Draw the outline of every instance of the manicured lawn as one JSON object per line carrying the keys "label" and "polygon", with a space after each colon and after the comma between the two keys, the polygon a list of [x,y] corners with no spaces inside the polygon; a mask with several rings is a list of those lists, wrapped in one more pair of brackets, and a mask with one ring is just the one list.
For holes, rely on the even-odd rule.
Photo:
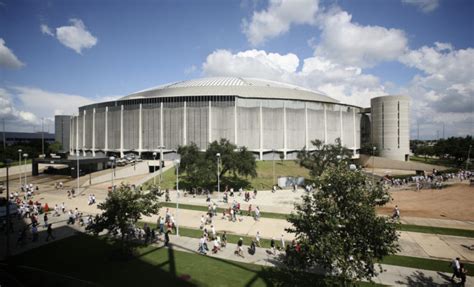
{"label": "manicured lawn", "polygon": [[458,162],[451,160],[447,159],[433,158],[421,156],[411,156],[410,159],[410,161],[414,161],[423,163],[436,165],[452,167],[457,167]]}
{"label": "manicured lawn", "polygon": [[[13,258],[9,267],[0,265],[0,269],[5,269],[8,274],[12,274],[26,286],[170,286],[274,286],[283,275],[276,269],[215,258],[153,246],[143,247],[138,248],[137,254],[133,258],[125,260],[113,259],[113,255],[117,253],[117,246],[105,239],[80,234],[24,253]],[[321,280],[321,276],[307,273],[307,280],[317,285],[317,281]],[[381,286],[361,282],[361,286]],[[36,270],[21,268],[16,265],[32,267]]]}
{"label": "manicured lawn", "polygon": [[[275,182],[273,176],[273,160],[257,161],[257,177],[253,178],[245,178],[249,183],[251,189],[255,188],[259,190],[270,190],[277,180],[279,176],[304,177],[307,179],[309,178],[309,171],[306,169],[301,167],[294,161],[282,161],[278,159],[275,159]],[[162,189],[172,189],[176,188],[176,176],[174,168],[171,168],[163,173],[163,181],[161,185]],[[153,184],[153,179],[145,183],[145,185]],[[158,185],[159,179],[157,174],[156,182]],[[183,176],[180,172],[180,178]],[[237,190],[239,188],[235,187],[233,188]]]}
{"label": "manicured lawn", "polygon": [[399,226],[398,224],[398,229],[402,231],[406,231],[422,233],[438,234],[443,235],[448,235],[474,238],[474,230],[470,230],[450,228],[438,227],[427,226],[423,226],[404,224],[400,224]]}

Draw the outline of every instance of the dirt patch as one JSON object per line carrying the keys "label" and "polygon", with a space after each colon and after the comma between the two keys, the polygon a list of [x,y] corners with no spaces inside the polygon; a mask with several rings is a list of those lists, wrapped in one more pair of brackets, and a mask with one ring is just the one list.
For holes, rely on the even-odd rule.
{"label": "dirt patch", "polygon": [[377,209],[378,213],[383,214],[391,214],[395,205],[399,206],[402,216],[418,217],[442,219],[449,219],[474,221],[474,187],[469,186],[467,181],[463,183],[454,183],[441,190],[427,189],[419,191],[412,190],[394,191],[391,192],[393,200],[384,207]]}

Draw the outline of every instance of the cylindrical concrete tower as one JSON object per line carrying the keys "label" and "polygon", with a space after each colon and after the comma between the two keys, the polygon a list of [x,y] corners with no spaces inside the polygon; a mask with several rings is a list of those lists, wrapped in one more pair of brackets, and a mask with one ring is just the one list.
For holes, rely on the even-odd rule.
{"label": "cylindrical concrete tower", "polygon": [[393,96],[384,96],[371,99],[372,137],[372,142],[377,148],[380,156],[395,160],[407,161],[409,154],[409,141],[410,127],[409,123],[410,113],[410,98],[407,96]]}

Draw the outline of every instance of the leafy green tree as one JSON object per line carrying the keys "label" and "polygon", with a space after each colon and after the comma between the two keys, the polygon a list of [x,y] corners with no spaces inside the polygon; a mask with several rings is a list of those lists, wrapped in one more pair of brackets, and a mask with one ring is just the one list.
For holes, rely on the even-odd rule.
{"label": "leafy green tree", "polygon": [[226,176],[230,174],[235,178],[239,176],[245,177],[249,176],[254,177],[257,175],[256,170],[256,163],[255,158],[251,152],[247,148],[243,147],[238,148],[227,139],[221,139],[219,142],[215,141],[210,144],[205,152],[200,151],[196,144],[192,143],[189,145],[179,147],[178,152],[181,158],[180,170],[184,173],[185,180],[194,187],[204,187],[209,188],[217,184],[217,154],[220,153],[220,158],[219,177],[224,181]]}
{"label": "leafy green tree", "polygon": [[390,194],[380,185],[372,185],[365,175],[359,171],[349,170],[345,162],[341,161],[334,164],[328,165],[315,180],[317,191],[304,195],[302,203],[296,205],[296,212],[291,214],[288,219],[292,226],[286,230],[294,234],[301,247],[301,252],[292,251],[287,261],[288,266],[296,271],[307,271],[314,267],[323,268],[329,274],[336,274],[336,277],[328,276],[329,285],[342,285],[363,279],[370,280],[375,273],[374,264],[385,256],[395,253],[398,249],[396,225],[390,218],[376,216],[375,207],[385,205],[390,199]]}
{"label": "leafy green tree", "polygon": [[140,220],[142,216],[149,216],[158,213],[160,206],[158,200],[162,194],[156,187],[152,187],[151,190],[146,192],[138,190],[132,190],[130,186],[122,184],[119,188],[114,191],[109,193],[105,201],[99,204],[98,208],[103,211],[102,214],[98,215],[89,229],[96,234],[106,230],[111,234],[120,234],[119,240],[120,240],[122,251],[127,252],[131,251],[131,242],[127,240],[127,235],[132,227]]}
{"label": "leafy green tree", "polygon": [[437,142],[434,146],[434,152],[438,157],[443,158],[450,158],[456,161],[458,165],[463,164],[467,159],[469,151],[469,147],[474,147],[474,140],[472,136],[468,136],[464,137],[451,137],[447,139],[442,139],[437,141]]}
{"label": "leafy green tree", "polygon": [[60,151],[61,149],[62,151],[62,144],[59,142],[55,141],[55,142],[49,145],[48,150],[51,153],[56,153]]}
{"label": "leafy green tree", "polygon": [[314,151],[308,150],[305,148],[299,152],[298,151],[297,159],[300,165],[301,166],[306,168],[310,171],[310,175],[314,178],[320,176],[327,168],[336,164],[340,162],[347,162],[352,156],[352,152],[348,149],[342,146],[339,138],[335,140],[335,144],[325,144],[321,141],[317,139],[312,141],[311,142],[315,150]]}

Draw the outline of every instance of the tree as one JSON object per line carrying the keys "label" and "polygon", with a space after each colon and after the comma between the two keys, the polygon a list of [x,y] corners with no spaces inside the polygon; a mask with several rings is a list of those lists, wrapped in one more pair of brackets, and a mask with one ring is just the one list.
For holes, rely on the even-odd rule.
{"label": "tree", "polygon": [[62,144],[59,142],[55,141],[55,142],[49,145],[48,150],[51,153],[56,153],[60,151],[61,149],[62,151]]}
{"label": "tree", "polygon": [[114,191],[109,193],[105,201],[99,204],[98,208],[103,211],[102,214],[98,215],[89,229],[97,234],[107,229],[110,234],[120,234],[120,240],[122,251],[127,252],[131,251],[131,246],[126,237],[132,227],[140,220],[142,216],[149,216],[158,213],[160,206],[158,200],[162,193],[158,191],[157,187],[153,187],[150,191],[145,192],[138,190],[132,190],[130,186],[122,184],[119,188]]}
{"label": "tree", "polygon": [[309,169],[311,177],[317,177],[321,175],[329,166],[332,166],[339,162],[347,162],[352,156],[352,152],[348,149],[342,146],[339,138],[335,140],[335,144],[325,144],[321,141],[316,139],[310,142],[314,147],[315,151],[307,150],[306,151],[306,147],[298,153],[297,158],[299,162],[300,166]]}
{"label": "tree", "polygon": [[474,146],[474,140],[472,136],[468,136],[464,137],[452,137],[445,139],[438,140],[434,146],[434,152],[438,157],[443,158],[449,158],[454,159],[459,166],[466,161],[468,156],[469,148],[470,146]]}
{"label": "tree", "polygon": [[235,178],[239,176],[249,176],[254,177],[257,175],[256,170],[256,163],[255,158],[251,152],[247,148],[243,147],[238,148],[227,139],[221,139],[219,142],[215,141],[210,144],[205,152],[200,152],[196,144],[192,143],[189,145],[179,147],[178,152],[181,157],[180,169],[186,174],[184,176],[187,182],[192,183],[194,187],[204,187],[209,188],[217,182],[217,154],[220,154],[220,158],[219,177],[225,180],[225,176],[230,174]]}
{"label": "tree", "polygon": [[303,202],[296,205],[296,213],[292,213],[287,220],[293,225],[286,230],[294,234],[301,247],[301,252],[293,252],[287,263],[292,268],[299,271],[306,270],[316,267],[322,267],[330,274],[336,274],[338,277],[328,277],[328,280],[340,280],[337,285],[345,284],[354,280],[369,279],[375,274],[374,264],[385,256],[394,253],[398,250],[396,223],[387,217],[376,216],[375,207],[385,205],[390,199],[390,194],[380,185],[372,185],[365,175],[359,171],[349,170],[345,162],[341,161],[324,169],[319,177],[316,177],[315,183],[318,190],[303,196]]}

